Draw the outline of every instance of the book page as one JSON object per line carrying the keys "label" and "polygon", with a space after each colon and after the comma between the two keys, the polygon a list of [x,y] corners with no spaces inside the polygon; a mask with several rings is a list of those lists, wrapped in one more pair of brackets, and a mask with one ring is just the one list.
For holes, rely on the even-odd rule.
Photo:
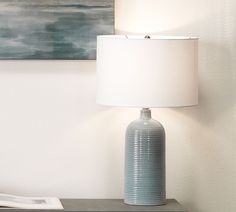
{"label": "book page", "polygon": [[59,209],[59,210],[63,209],[63,207],[59,199],[55,197],[27,197],[19,196],[4,194],[0,194],[0,207],[10,207],[14,208],[31,209]]}

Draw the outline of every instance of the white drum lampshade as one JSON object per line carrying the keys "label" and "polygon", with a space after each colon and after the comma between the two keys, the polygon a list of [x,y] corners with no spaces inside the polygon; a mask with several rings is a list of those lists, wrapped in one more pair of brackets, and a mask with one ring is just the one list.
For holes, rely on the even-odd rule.
{"label": "white drum lampshade", "polygon": [[197,38],[181,37],[163,37],[153,36],[149,39],[139,36],[107,35],[109,36],[98,36],[97,41],[97,103],[103,105],[117,106],[138,107],[148,108],[151,107],[169,107],[190,106],[198,103],[197,57]]}

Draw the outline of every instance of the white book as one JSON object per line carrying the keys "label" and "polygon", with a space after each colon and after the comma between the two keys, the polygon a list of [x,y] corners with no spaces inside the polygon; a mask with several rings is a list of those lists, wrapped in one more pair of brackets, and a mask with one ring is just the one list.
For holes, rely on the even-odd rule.
{"label": "white book", "polygon": [[18,196],[6,194],[0,194],[0,207],[18,208],[25,209],[50,209],[63,210],[63,207],[59,199],[55,197],[28,197]]}

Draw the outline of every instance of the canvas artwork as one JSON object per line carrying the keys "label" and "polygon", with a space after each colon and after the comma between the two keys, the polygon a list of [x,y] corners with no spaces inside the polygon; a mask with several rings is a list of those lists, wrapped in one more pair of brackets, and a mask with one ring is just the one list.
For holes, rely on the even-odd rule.
{"label": "canvas artwork", "polygon": [[0,59],[79,59],[83,60],[96,58],[96,36],[104,34],[114,34],[114,0],[0,0]]}

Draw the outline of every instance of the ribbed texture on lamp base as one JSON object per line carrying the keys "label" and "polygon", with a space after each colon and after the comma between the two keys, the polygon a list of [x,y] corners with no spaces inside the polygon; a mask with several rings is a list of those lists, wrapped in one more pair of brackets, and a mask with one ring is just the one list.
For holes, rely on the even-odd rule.
{"label": "ribbed texture on lamp base", "polygon": [[164,129],[160,123],[152,119],[151,118],[151,111],[148,109],[143,109],[141,112],[141,118],[131,123],[128,127],[126,133],[125,156],[125,187],[124,202],[128,204],[135,205],[160,205],[165,204],[166,200],[165,181],[165,133]]}

